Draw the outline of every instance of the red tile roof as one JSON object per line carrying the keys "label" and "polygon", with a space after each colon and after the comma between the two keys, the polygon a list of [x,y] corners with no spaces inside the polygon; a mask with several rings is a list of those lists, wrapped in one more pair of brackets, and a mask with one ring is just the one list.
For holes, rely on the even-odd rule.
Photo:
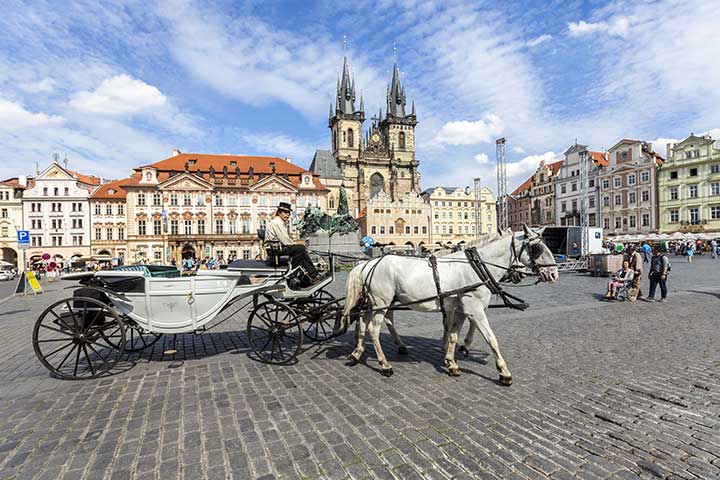
{"label": "red tile roof", "polygon": [[20,184],[18,180],[18,178],[10,178],[0,182],[0,185],[7,186],[17,189],[26,189],[27,187]]}
{"label": "red tile roof", "polygon": [[[206,181],[214,184],[213,178],[225,178],[224,170],[227,169],[227,178],[234,179],[249,180],[249,171],[252,166],[255,183],[260,180],[259,175],[266,176],[273,174],[273,163],[275,167],[274,173],[281,178],[287,176],[287,180],[296,187],[300,187],[301,179],[300,174],[310,172],[292,163],[278,157],[203,154],[191,153],[181,153],[172,157],[141,167],[135,168],[135,174],[124,184],[128,186],[139,186],[141,178],[140,173],[143,168],[150,167],[158,170],[157,178],[161,183],[172,177],[171,172],[178,174],[186,171],[202,178]],[[321,183],[318,174],[313,174],[313,190],[326,190],[325,186]],[[219,187],[226,186],[236,188],[250,185],[245,184],[215,185]],[[210,173],[213,168],[214,176]]]}
{"label": "red tile roof", "polygon": [[106,200],[122,200],[126,198],[127,192],[122,187],[123,184],[132,179],[125,179],[121,180],[114,180],[101,185],[90,195],[90,200],[97,200],[101,199]]}
{"label": "red tile roof", "polygon": [[512,195],[518,195],[524,191],[529,189],[532,183],[532,176],[529,178],[518,187],[512,192]]}
{"label": "red tile roof", "polygon": [[557,175],[558,172],[562,165],[563,161],[564,160],[560,160],[547,165],[550,169],[551,170],[553,175]]}
{"label": "red tile roof", "polygon": [[605,153],[593,151],[590,151],[591,157],[594,165],[599,166],[608,166],[609,164],[607,156]]}

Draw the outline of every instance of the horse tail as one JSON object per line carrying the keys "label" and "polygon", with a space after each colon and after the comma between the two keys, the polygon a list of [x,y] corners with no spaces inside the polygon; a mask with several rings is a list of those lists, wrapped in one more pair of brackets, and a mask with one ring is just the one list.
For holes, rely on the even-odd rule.
{"label": "horse tail", "polygon": [[351,270],[348,276],[346,287],[346,293],[345,304],[342,317],[342,326],[343,330],[348,327],[350,314],[353,309],[361,299],[363,292],[364,285],[363,272],[364,264],[360,264]]}

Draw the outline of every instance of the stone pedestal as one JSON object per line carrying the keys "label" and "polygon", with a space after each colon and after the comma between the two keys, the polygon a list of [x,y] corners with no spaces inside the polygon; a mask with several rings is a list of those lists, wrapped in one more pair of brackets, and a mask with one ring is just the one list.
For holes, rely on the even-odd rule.
{"label": "stone pedestal", "polygon": [[335,234],[330,237],[328,233],[324,231],[319,231],[310,235],[306,241],[307,248],[315,251],[336,253],[341,254],[363,254],[363,250],[360,239],[360,233],[356,232],[345,234]]}

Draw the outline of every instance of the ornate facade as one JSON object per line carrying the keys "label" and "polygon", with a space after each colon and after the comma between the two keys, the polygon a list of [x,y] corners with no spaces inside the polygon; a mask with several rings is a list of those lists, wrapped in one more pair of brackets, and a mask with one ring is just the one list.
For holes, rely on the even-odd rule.
{"label": "ornate facade", "polygon": [[27,178],[23,177],[10,179],[0,182],[0,260],[19,266],[21,254],[17,246],[17,231],[23,229],[23,217],[22,202],[23,192],[27,186]]}
{"label": "ornate facade", "polygon": [[581,212],[581,163],[584,153],[588,171],[588,220],[590,228],[598,226],[599,212],[599,201],[597,185],[597,177],[600,169],[607,165],[607,157],[601,152],[590,151],[587,146],[575,143],[564,152],[565,158],[556,177],[554,189],[555,197],[555,217],[557,225],[568,226],[581,226],[580,216]]}
{"label": "ornate facade", "polygon": [[430,206],[431,230],[431,243],[442,243],[440,244],[466,242],[479,236],[497,231],[497,221],[496,202],[491,191],[486,187],[482,187],[479,193],[479,200],[475,200],[475,190],[456,187],[436,187],[424,191],[423,196]]}
{"label": "ornate facade", "polygon": [[126,191],[122,188],[123,180],[109,182],[100,186],[91,194],[89,202],[91,221],[91,256],[96,259],[110,260],[115,258],[117,263],[123,263],[127,257],[127,218]]}
{"label": "ornate facade", "polygon": [[556,221],[555,215],[554,194],[555,180],[563,162],[559,161],[548,164],[542,160],[535,173],[531,178],[531,224],[535,227],[546,225],[554,225]]}
{"label": "ornate facade", "polygon": [[292,204],[300,216],[304,207],[311,205],[325,208],[325,195],[327,191],[316,175],[280,158],[225,155],[189,154],[175,151],[174,156],[156,163],[136,168],[132,177],[120,183],[127,192],[128,254],[130,262],[168,263],[173,259],[179,263],[184,258],[206,259],[254,258],[261,254],[261,244],[256,231],[271,219],[279,202],[284,201]]}

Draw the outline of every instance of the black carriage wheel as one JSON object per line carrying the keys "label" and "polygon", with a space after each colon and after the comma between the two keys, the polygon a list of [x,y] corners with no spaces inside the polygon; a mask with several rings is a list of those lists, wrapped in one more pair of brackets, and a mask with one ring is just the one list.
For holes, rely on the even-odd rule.
{"label": "black carriage wheel", "polygon": [[[125,325],[126,333],[126,338],[124,350],[126,352],[139,352],[155,344],[163,334],[149,332],[145,331],[132,320],[124,316],[122,319]],[[110,335],[105,339],[116,348],[119,348],[119,345],[115,343],[115,339]]]}
{"label": "black carriage wheel", "polygon": [[339,307],[335,297],[328,291],[321,289],[308,298],[298,300],[291,305],[297,311],[300,318],[305,325],[304,332],[304,336],[315,342],[322,342],[332,337],[336,315]]}
{"label": "black carriage wheel", "polygon": [[286,305],[272,300],[258,304],[251,312],[247,325],[247,334],[251,347],[260,360],[266,363],[277,364],[285,364],[295,360],[302,346],[303,336],[302,328],[294,310]]}
{"label": "black carriage wheel", "polygon": [[123,350],[116,347],[125,345],[126,331],[124,324],[117,313],[108,305],[96,299],[87,297],[74,297],[56,302],[48,307],[36,321],[33,332],[33,347],[36,355],[42,364],[56,376],[65,379],[82,379],[95,378],[107,374],[115,367],[122,356]]}

